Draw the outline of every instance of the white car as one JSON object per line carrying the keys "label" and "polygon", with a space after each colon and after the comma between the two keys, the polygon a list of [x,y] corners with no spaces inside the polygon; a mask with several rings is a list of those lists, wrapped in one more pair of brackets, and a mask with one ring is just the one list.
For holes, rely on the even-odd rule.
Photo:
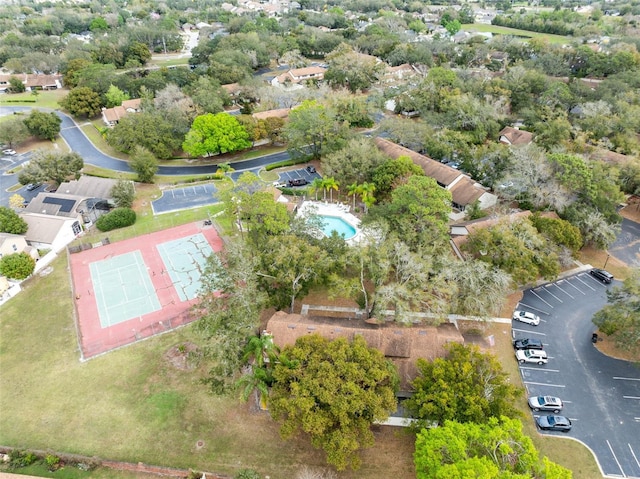
{"label": "white car", "polygon": [[540,324],[540,317],[530,312],[526,311],[522,311],[516,310],[513,314],[513,320],[519,321],[528,324],[536,326]]}
{"label": "white car", "polygon": [[542,364],[546,364],[548,361],[547,353],[542,350],[518,350],[515,354],[518,361],[522,364],[527,363]]}
{"label": "white car", "polygon": [[528,404],[531,409],[535,411],[551,411],[557,414],[563,409],[563,403],[561,399],[557,397],[549,396],[533,396],[528,399]]}
{"label": "white car", "polygon": [[17,152],[15,150],[11,149],[6,149],[2,151],[3,154],[9,156],[13,156],[17,154]]}

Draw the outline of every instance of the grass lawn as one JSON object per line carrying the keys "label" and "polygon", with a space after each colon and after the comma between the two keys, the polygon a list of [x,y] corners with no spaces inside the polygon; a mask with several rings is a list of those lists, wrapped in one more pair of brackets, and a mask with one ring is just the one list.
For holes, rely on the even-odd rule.
{"label": "grass lawn", "polygon": [[70,92],[66,89],[61,89],[57,90],[38,91],[36,96],[31,92],[4,94],[0,95],[0,106],[25,106],[55,109],[59,108],[58,101],[64,97]]}
{"label": "grass lawn", "polygon": [[568,44],[576,40],[571,37],[551,34],[546,34],[524,30],[494,25],[482,24],[466,24],[462,27],[464,31],[473,32],[490,32],[496,34],[518,36],[518,37],[539,38],[546,38],[550,43],[557,44]]}

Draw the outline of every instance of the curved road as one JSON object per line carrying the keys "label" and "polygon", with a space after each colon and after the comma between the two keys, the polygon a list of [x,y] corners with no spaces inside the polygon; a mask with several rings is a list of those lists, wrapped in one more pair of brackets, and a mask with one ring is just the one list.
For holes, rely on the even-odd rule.
{"label": "curved road", "polygon": [[[74,120],[66,114],[56,111],[56,113],[62,120],[60,135],[67,143],[72,150],[80,154],[86,163],[99,167],[116,171],[132,172],[128,162],[109,156],[97,149],[93,143],[88,139]],[[234,162],[233,166],[236,171],[243,171],[262,167],[269,164],[289,159],[289,154],[284,152],[262,156],[252,159]],[[213,174],[217,169],[217,165],[199,166],[160,166],[156,175],[174,176],[179,175]],[[6,115],[21,111],[29,111],[32,107],[8,107],[2,106],[0,110],[0,116]]]}

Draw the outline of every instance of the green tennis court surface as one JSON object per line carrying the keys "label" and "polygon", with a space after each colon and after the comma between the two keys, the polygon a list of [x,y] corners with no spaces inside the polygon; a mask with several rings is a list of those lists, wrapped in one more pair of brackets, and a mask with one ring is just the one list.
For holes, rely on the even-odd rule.
{"label": "green tennis court surface", "polygon": [[173,283],[176,291],[181,301],[184,301],[196,298],[201,285],[200,279],[205,267],[207,257],[213,254],[213,250],[203,235],[199,233],[194,235],[159,244],[156,247],[163,261]]}
{"label": "green tennis court surface", "polygon": [[89,264],[101,327],[104,328],[162,309],[140,251],[134,251]]}

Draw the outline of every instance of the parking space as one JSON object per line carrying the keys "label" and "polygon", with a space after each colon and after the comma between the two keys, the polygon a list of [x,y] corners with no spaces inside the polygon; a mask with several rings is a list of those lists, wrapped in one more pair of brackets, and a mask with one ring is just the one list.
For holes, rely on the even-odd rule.
{"label": "parking space", "polygon": [[208,183],[173,189],[163,191],[162,196],[152,202],[152,207],[154,214],[158,214],[198,207],[218,203],[217,190],[213,184]]}
{"label": "parking space", "polygon": [[[617,360],[601,354],[591,341],[595,326],[591,321],[594,314],[607,303],[606,290],[611,287],[593,278],[587,271],[525,291],[517,309],[528,311],[541,317],[540,325],[535,326],[513,321],[514,338],[533,338],[541,340],[549,359],[547,365],[527,364],[519,367],[528,396],[558,396],[566,404],[560,413],[572,421],[572,429],[566,435],[580,441],[592,450],[605,477],[640,478],[640,370],[628,362]],[[560,432],[544,432],[544,434],[565,436]],[[553,413],[536,412],[534,416]]]}
{"label": "parking space", "polygon": [[[288,183],[289,180],[302,179],[306,180],[309,185],[313,180],[317,178],[321,178],[321,176],[313,167],[313,171],[309,171],[305,168],[302,168],[294,170],[281,172],[278,181],[284,183]],[[299,186],[305,186],[304,184]]]}

